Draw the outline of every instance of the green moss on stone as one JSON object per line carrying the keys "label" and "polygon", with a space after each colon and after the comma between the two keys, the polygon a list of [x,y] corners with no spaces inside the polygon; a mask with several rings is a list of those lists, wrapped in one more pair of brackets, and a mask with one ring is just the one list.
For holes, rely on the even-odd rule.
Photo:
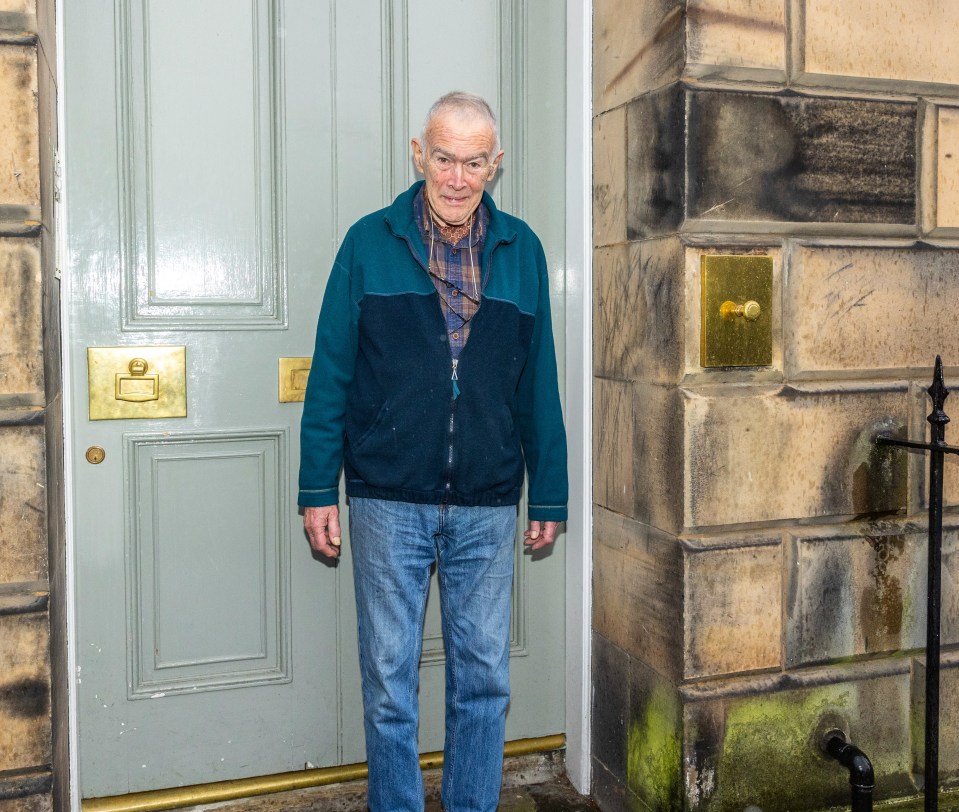
{"label": "green moss on stone", "polygon": [[702,810],[727,810],[758,806],[766,812],[782,810],[820,809],[833,803],[842,803],[848,792],[848,775],[820,755],[813,742],[814,734],[824,716],[848,709],[851,699],[849,689],[841,685],[732,700],[728,702],[724,737],[716,777],[716,793],[703,800]]}
{"label": "green moss on stone", "polygon": [[662,682],[653,686],[648,698],[638,717],[630,723],[628,735],[628,752],[627,777],[629,789],[652,809],[664,812],[678,812],[683,809],[681,777],[681,707],[676,692]]}

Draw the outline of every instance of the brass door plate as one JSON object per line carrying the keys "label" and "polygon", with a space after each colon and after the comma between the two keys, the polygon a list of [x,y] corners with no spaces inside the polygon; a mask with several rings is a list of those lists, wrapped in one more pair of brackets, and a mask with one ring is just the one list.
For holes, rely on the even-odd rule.
{"label": "brass door plate", "polygon": [[126,347],[91,347],[87,349],[88,362],[89,420],[169,418],[187,416],[185,346],[131,346]]}
{"label": "brass door plate", "polygon": [[767,366],[772,363],[772,316],[773,260],[770,256],[747,255],[701,255],[701,366],[705,368],[720,367],[746,367]]}
{"label": "brass door plate", "polygon": [[312,357],[280,357],[279,362],[279,402],[304,402],[307,381],[312,363]]}

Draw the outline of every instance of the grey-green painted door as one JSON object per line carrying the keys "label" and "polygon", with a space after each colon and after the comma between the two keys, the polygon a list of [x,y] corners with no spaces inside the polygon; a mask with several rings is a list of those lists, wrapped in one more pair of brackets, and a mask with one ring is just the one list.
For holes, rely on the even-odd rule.
{"label": "grey-green painted door", "polygon": [[[320,299],[338,241],[355,218],[382,205],[413,179],[408,143],[432,99],[454,86],[484,93],[500,112],[507,163],[492,191],[504,208],[527,218],[543,238],[554,275],[554,317],[559,351],[563,352],[564,6],[547,0],[83,0],[64,7],[68,310],[66,319],[71,366],[76,612],[75,640],[81,795],[91,797],[364,761],[350,556],[334,568],[312,559],[295,506],[300,405],[277,402],[278,357],[310,355]],[[517,552],[509,738],[561,733],[564,723],[563,554],[533,561]],[[187,358],[188,417],[90,422],[87,418],[86,347],[119,345],[185,345]],[[422,670],[422,751],[442,749],[443,668],[436,600],[431,600]],[[92,444],[105,448],[106,460],[91,466],[82,455]]]}

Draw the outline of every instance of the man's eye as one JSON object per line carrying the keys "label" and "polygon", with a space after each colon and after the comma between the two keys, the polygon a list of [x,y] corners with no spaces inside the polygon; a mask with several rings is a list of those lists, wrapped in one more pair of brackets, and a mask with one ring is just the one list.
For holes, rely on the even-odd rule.
{"label": "man's eye", "polygon": [[436,156],[435,161],[438,165],[443,166],[447,166],[450,162],[450,160],[444,156]]}
{"label": "man's eye", "polygon": [[482,163],[478,161],[472,161],[468,163],[468,169],[477,172],[482,171],[483,167]]}

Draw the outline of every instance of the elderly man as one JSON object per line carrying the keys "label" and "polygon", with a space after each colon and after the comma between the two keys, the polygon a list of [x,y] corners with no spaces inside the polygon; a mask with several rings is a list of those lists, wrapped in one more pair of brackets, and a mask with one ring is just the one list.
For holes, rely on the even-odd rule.
{"label": "elderly man", "polygon": [[386,208],[362,218],[348,232],[336,258],[322,305],[302,422],[299,504],[304,507],[304,526],[313,549],[327,557],[339,556],[338,479],[343,465],[348,496],[369,775],[369,806],[373,812],[424,809],[423,785],[418,763],[418,668],[431,565],[437,565],[446,660],[446,723],[442,796],[446,812],[495,810],[499,798],[508,692],[509,624],[517,507],[525,472],[529,479],[527,547],[536,551],[553,543],[558,523],[566,519],[567,483],[566,452],[551,328],[547,268],[541,244],[525,222],[499,211],[484,190],[502,162],[494,114],[482,97],[458,92],[441,97],[430,109],[421,138],[412,140],[413,163],[424,177]]}

